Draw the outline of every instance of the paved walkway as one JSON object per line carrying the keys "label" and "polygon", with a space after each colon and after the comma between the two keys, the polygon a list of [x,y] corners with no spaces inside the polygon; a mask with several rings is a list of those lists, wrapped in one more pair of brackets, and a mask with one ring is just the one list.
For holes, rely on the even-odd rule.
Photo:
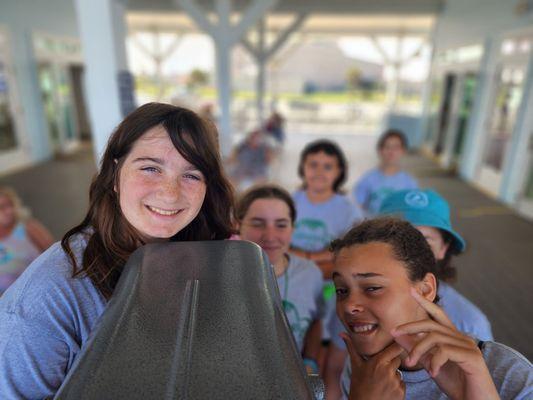
{"label": "paved walkway", "polygon": [[[512,346],[533,361],[533,346],[529,340],[533,335],[533,314],[530,308],[533,302],[533,224],[460,180],[441,171],[430,161],[420,156],[412,155],[406,159],[406,168],[418,177],[422,186],[434,188],[447,198],[452,205],[454,226],[468,241],[468,249],[457,261],[459,280],[455,287],[479,306],[491,320],[496,340]],[[0,177],[0,184],[9,184],[18,191],[35,216],[51,229],[57,240],[69,228],[82,220],[88,203],[88,189],[95,167],[91,151],[85,151],[75,156],[53,161],[7,176]],[[336,132],[328,136],[340,143],[345,150],[350,163],[350,172],[346,189],[351,189],[355,180],[368,168],[375,164],[375,136],[368,134],[349,135]],[[285,149],[273,169],[273,179],[292,190],[300,183],[296,173],[299,153],[304,144],[320,136],[297,133],[289,136]]]}

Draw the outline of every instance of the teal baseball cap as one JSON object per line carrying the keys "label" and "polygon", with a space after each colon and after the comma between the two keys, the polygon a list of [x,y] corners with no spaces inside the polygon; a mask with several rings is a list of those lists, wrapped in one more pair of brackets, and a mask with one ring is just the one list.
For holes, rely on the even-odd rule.
{"label": "teal baseball cap", "polygon": [[393,192],[384,199],[379,210],[379,214],[384,215],[395,215],[404,219],[416,226],[428,226],[444,230],[452,235],[454,248],[460,252],[464,251],[466,244],[463,238],[452,228],[450,218],[450,209],[446,200],[434,190],[428,189],[412,189],[408,190],[401,190]]}

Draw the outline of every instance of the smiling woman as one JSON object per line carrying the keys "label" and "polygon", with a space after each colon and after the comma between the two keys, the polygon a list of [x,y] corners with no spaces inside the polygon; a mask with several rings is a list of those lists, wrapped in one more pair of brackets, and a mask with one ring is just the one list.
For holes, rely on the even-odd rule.
{"label": "smiling woman", "polygon": [[304,357],[304,363],[316,374],[318,366],[316,360],[320,349],[321,333],[320,319],[323,312],[322,281],[322,275],[319,269],[313,262],[289,253],[289,249],[294,222],[296,218],[296,211],[294,203],[288,192],[280,187],[272,185],[264,185],[251,188],[241,196],[236,209],[236,216],[240,237],[244,240],[252,241],[259,245],[267,254],[275,273],[284,309],[299,350]]}
{"label": "smiling woman", "polygon": [[101,161],[100,170],[91,184],[89,210],[84,220],[36,260],[5,293],[0,302],[0,396],[11,399],[44,398],[55,394],[106,306],[120,277],[122,269],[131,253],[144,244],[155,241],[211,240],[228,238],[232,232],[231,221],[233,198],[231,186],[224,176],[215,140],[217,134],[194,113],[185,109],[165,104],[151,103],[138,108],[121,123],[111,137]]}
{"label": "smiling woman", "polygon": [[119,201],[120,207],[125,217],[136,230],[141,233],[145,241],[152,241],[161,238],[168,238],[174,235],[191,222],[198,213],[205,197],[206,189],[205,178],[201,171],[189,162],[177,151],[164,128],[157,126],[146,132],[134,145],[130,153],[125,159],[120,172],[119,181]]}

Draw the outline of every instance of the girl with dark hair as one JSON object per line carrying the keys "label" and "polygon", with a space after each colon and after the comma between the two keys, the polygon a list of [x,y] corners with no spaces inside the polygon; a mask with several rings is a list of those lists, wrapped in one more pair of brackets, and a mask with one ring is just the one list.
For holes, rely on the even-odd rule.
{"label": "girl with dark hair", "polygon": [[181,241],[225,239],[231,235],[232,190],[223,173],[213,131],[194,112],[167,104],[151,103],[139,108],[126,117],[110,138],[98,173],[91,184],[89,210],[84,220],[36,260],[4,295],[0,301],[0,391],[2,398],[43,398],[54,396],[111,297],[130,254],[144,244],[156,241]]}
{"label": "girl with dark hair", "polygon": [[[414,225],[425,237],[437,262],[431,264],[435,267],[431,272],[439,279],[438,293],[439,297],[439,303],[457,329],[480,340],[493,340],[490,322],[483,312],[473,303],[453,288],[449,283],[456,276],[456,271],[451,262],[452,258],[464,250],[465,243],[462,237],[452,228],[448,203],[439,194],[432,190],[413,189],[396,191],[385,198],[379,210],[379,214],[400,217]],[[342,325],[337,318],[329,328],[332,333],[332,341],[336,357],[341,358],[347,355],[343,341],[338,334],[343,331]]]}
{"label": "girl with dark hair", "polygon": [[382,218],[363,222],[348,232],[343,238],[332,243],[331,248],[335,255],[333,274],[337,296],[337,313],[346,330],[342,335],[350,356],[344,371],[341,385],[344,399],[407,399],[425,399],[429,400],[452,399],[483,400],[492,399],[529,399],[533,394],[533,368],[528,360],[515,351],[499,343],[477,341],[459,331],[437,304],[438,280],[434,274],[435,260],[432,251],[423,235],[408,222],[391,218]]}
{"label": "girl with dark hair", "polygon": [[298,173],[303,182],[301,190],[296,191],[293,195],[297,211],[297,218],[291,245],[295,254],[313,261],[321,268],[325,280],[324,284],[325,314],[323,321],[323,336],[325,348],[321,357],[321,367],[325,375],[326,391],[330,392],[334,386],[338,386],[338,372],[342,367],[344,358],[334,357],[333,349],[328,344],[331,337],[329,327],[336,318],[334,288],[331,278],[331,272],[333,256],[328,250],[329,243],[343,234],[362,218],[361,212],[342,192],[342,188],[347,176],[347,162],[344,154],[337,144],[329,140],[318,140],[308,144],[301,153]]}
{"label": "girl with dark hair", "polygon": [[292,240],[292,247],[296,253],[316,262],[322,270],[325,278],[329,278],[331,274],[332,256],[327,248],[330,242],[344,233],[356,222],[363,218],[358,208],[352,204],[346,196],[342,194],[342,188],[347,176],[347,162],[344,154],[336,143],[325,139],[312,142],[305,147],[300,156],[298,173],[302,181],[302,188],[293,194],[298,215]]}
{"label": "girl with dark hair", "polygon": [[304,358],[304,363],[311,372],[318,373],[317,359],[321,343],[321,327],[320,320],[323,311],[322,282],[322,275],[320,269],[313,262],[289,253],[290,244],[296,213],[294,203],[288,192],[278,186],[270,185],[253,187],[243,195],[238,203],[236,210],[236,218],[241,239],[255,242],[266,252],[273,267],[277,280],[284,309],[297,345]]}

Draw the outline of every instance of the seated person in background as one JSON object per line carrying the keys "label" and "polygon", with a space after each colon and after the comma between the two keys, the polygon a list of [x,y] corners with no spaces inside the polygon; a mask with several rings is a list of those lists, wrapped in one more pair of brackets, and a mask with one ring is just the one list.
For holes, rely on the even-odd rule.
{"label": "seated person in background", "polygon": [[384,200],[380,209],[380,214],[392,215],[403,218],[415,226],[425,237],[436,259],[436,268],[433,272],[439,280],[438,295],[440,299],[439,303],[456,327],[463,332],[481,340],[493,340],[491,325],[484,313],[475,305],[448,284],[456,279],[456,270],[452,264],[453,255],[459,254],[465,250],[465,242],[461,236],[453,230],[450,219],[450,210],[447,201],[433,190],[404,190],[393,193]]}
{"label": "seated person in background", "polygon": [[200,108],[197,114],[205,120],[216,125],[216,117],[214,109],[214,104],[212,103],[204,103]]}
{"label": "seated person in background", "polygon": [[267,254],[274,269],[284,309],[297,345],[304,358],[304,363],[310,372],[319,373],[317,359],[321,344],[321,325],[320,320],[323,311],[322,280],[322,274],[316,263],[288,253],[296,214],[295,206],[290,194],[280,187],[271,185],[252,188],[243,195],[239,201],[236,210],[239,232],[241,239],[257,243]]}
{"label": "seated person in background", "polygon": [[53,243],[53,237],[45,227],[36,220],[28,218],[28,212],[24,209],[18,196],[12,189],[5,187],[0,187],[0,296],[22,273],[30,263]]}
{"label": "seated person in background", "polygon": [[367,215],[371,216],[377,214],[382,201],[388,195],[397,190],[418,188],[416,180],[409,174],[401,169],[401,161],[408,147],[407,139],[401,131],[392,129],[385,132],[378,141],[377,146],[377,151],[380,161],[378,167],[366,172],[355,185],[353,189],[353,196],[356,202],[360,205]]}
{"label": "seated person in background", "polygon": [[322,271],[325,279],[330,279],[333,256],[327,247],[332,240],[339,237],[350,229],[352,225],[363,218],[361,211],[343,193],[342,187],[347,177],[348,168],[346,158],[340,147],[334,142],[325,139],[311,142],[301,151],[298,169],[298,174],[302,180],[301,188],[293,193],[293,197],[297,211],[297,217],[292,242],[292,251],[296,254],[315,261]]}
{"label": "seated person in background", "polygon": [[285,138],[284,125],[285,121],[281,114],[277,112],[273,112],[265,123],[265,131],[270,135],[280,144],[284,143]]}
{"label": "seated person in background", "polygon": [[298,212],[291,244],[293,253],[313,261],[317,264],[322,271],[324,280],[325,315],[323,319],[323,331],[324,349],[319,360],[324,376],[327,397],[330,398],[330,392],[338,392],[338,378],[328,379],[332,375],[331,371],[342,370],[343,360],[331,358],[329,342],[332,336],[329,328],[331,321],[337,319],[335,313],[335,295],[334,288],[331,278],[331,272],[333,256],[327,247],[332,240],[339,237],[349,230],[353,225],[362,219],[362,214],[358,207],[351,202],[347,196],[343,194],[342,187],[347,177],[348,168],[346,158],[340,147],[335,143],[329,140],[318,140],[310,143],[301,151],[298,173],[302,181],[302,187],[292,195]]}
{"label": "seated person in background", "polygon": [[269,167],[273,158],[273,153],[271,148],[265,140],[264,133],[260,130],[255,130],[248,134],[245,140],[238,145],[234,150],[229,160],[229,176],[234,185],[238,189],[243,190],[252,185],[262,183],[268,179]]}
{"label": "seated person in background", "polygon": [[478,341],[458,330],[440,307],[436,305],[438,281],[434,274],[435,259],[427,242],[421,233],[408,222],[391,218],[382,218],[363,222],[351,230],[341,239],[332,242],[331,248],[335,255],[333,273],[337,296],[337,313],[346,330],[342,335],[350,356],[343,373],[342,384],[343,398],[354,399],[464,399],[469,400],[510,399],[531,399],[533,395],[533,367],[527,359],[515,351],[499,343]]}

